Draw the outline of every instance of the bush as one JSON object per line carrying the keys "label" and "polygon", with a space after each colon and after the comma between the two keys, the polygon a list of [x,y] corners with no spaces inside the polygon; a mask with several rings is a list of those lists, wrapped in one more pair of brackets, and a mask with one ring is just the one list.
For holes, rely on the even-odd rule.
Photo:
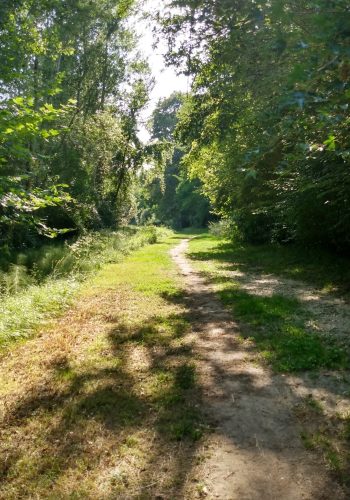
{"label": "bush", "polygon": [[229,219],[223,219],[216,222],[209,222],[208,226],[209,230],[209,233],[215,236],[229,239],[237,241],[241,241],[242,237],[235,222]]}

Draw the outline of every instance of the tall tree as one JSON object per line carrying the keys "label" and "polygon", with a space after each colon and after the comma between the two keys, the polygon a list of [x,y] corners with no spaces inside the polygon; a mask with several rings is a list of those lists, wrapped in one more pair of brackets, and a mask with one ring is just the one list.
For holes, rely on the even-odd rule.
{"label": "tall tree", "polygon": [[162,17],[163,28],[169,39],[168,60],[194,76],[192,96],[179,126],[183,142],[191,149],[185,160],[189,167],[204,183],[204,189],[212,201],[218,213],[234,220],[245,238],[255,241],[279,240],[284,241],[293,239],[335,246],[344,249],[350,246],[349,110],[349,43],[350,7],[347,1],[281,1],[261,2],[234,0],[177,0],[170,3],[174,9]]}
{"label": "tall tree", "polygon": [[[143,150],[136,136],[138,115],[147,100],[149,81],[147,64],[134,52],[135,40],[127,21],[135,6],[134,0],[69,1],[53,0],[12,0],[0,6],[0,44],[2,56],[0,63],[0,127],[1,131],[0,152],[1,156],[0,229],[2,239],[10,241],[14,227],[27,235],[27,221],[31,219],[33,228],[96,227],[116,224],[127,216],[129,203],[128,186],[132,185],[135,173],[142,163]],[[62,189],[69,189],[71,197],[62,193]],[[47,230],[47,234],[55,235],[57,231]],[[66,205],[72,197],[76,201]],[[58,203],[62,208],[53,210]]]}
{"label": "tall tree", "polygon": [[148,173],[149,183],[145,193],[145,213],[147,217],[153,217],[155,221],[172,226],[177,229],[190,226],[202,227],[207,224],[209,217],[209,202],[201,192],[201,184],[198,179],[192,180],[188,177],[187,172],[182,163],[185,152],[174,136],[180,110],[186,100],[185,96],[177,91],[167,98],[160,100],[152,116],[152,139],[168,145],[171,149],[171,153],[165,164],[161,176]]}

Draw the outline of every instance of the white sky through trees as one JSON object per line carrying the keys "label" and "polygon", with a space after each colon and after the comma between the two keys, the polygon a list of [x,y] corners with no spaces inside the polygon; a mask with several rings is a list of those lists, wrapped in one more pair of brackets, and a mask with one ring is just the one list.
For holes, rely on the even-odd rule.
{"label": "white sky through trees", "polygon": [[143,18],[144,14],[151,14],[164,7],[166,3],[164,0],[145,0],[142,4],[142,9],[135,21],[135,29],[140,38],[138,48],[142,55],[148,60],[153,76],[155,80],[155,84],[150,96],[151,100],[146,110],[143,112],[142,119],[143,124],[140,124],[139,136],[142,141],[146,142],[151,137],[145,126],[153,111],[159,99],[167,97],[175,91],[188,91],[188,78],[183,75],[177,75],[174,69],[165,66],[164,57],[167,47],[165,40],[159,40],[155,49],[153,46],[157,39],[156,35],[153,33],[154,21],[151,17],[147,19]]}

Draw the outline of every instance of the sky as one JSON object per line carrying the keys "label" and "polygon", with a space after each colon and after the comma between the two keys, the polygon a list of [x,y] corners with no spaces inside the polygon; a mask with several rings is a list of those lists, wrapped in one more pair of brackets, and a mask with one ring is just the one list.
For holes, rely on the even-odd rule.
{"label": "sky", "polygon": [[[175,91],[180,91],[187,92],[189,83],[187,77],[183,75],[177,75],[174,69],[165,66],[163,54],[166,52],[166,44],[165,40],[161,40],[157,47],[153,48],[155,38],[152,29],[152,19],[136,19],[135,26],[136,31],[140,38],[138,46],[138,49],[149,62],[152,73],[155,80],[155,85],[151,93],[149,106],[144,111],[142,115],[142,120],[145,124],[150,117],[159,99],[167,97]],[[143,13],[151,13],[165,5],[164,0],[146,0],[143,9]],[[143,142],[148,142],[150,135],[144,125],[140,124],[139,137]],[[142,17],[142,11],[138,16]]]}

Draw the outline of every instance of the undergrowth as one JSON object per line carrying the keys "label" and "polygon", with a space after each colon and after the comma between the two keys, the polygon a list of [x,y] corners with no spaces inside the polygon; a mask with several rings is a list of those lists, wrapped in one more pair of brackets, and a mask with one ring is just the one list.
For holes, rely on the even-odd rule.
{"label": "undergrowth", "polygon": [[104,232],[90,233],[81,237],[73,243],[50,245],[17,254],[14,262],[3,259],[0,275],[0,347],[4,347],[15,340],[27,338],[39,324],[55,315],[70,304],[74,295],[83,281],[95,271],[105,264],[119,261],[124,255],[149,243],[155,243],[167,230],[163,228],[157,228],[153,226],[148,226],[141,228],[125,228],[115,232]]}

